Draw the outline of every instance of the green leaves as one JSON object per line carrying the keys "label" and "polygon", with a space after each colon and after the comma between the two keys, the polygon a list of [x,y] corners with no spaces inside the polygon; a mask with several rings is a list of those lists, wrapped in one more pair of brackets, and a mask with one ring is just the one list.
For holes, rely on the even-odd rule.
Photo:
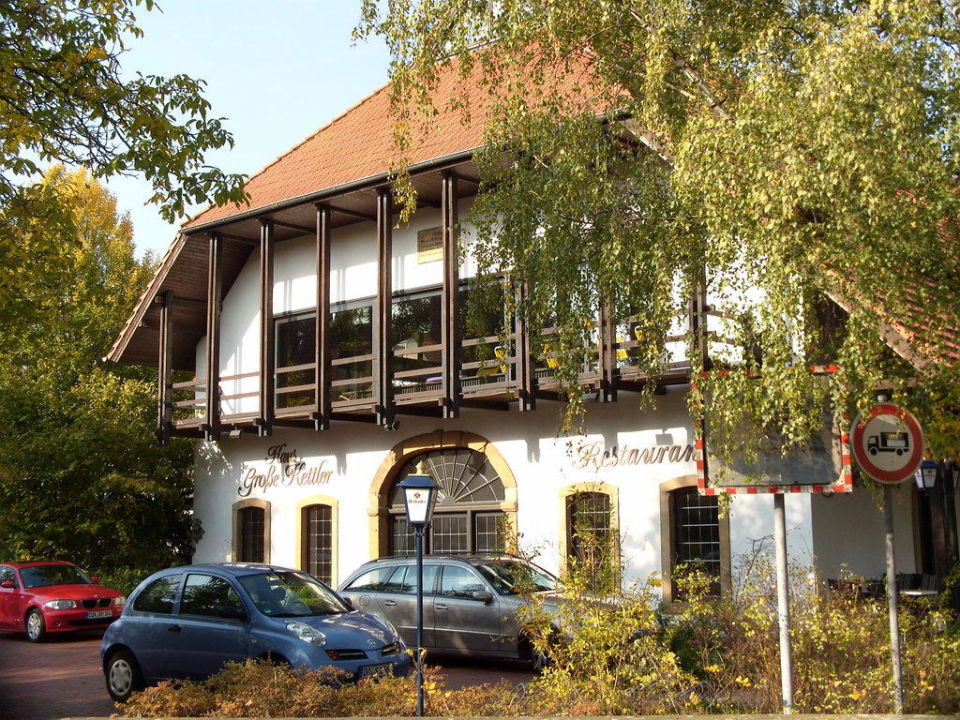
{"label": "green leaves", "polygon": [[[951,5],[933,0],[862,3],[597,0],[585,4],[527,0],[496,3],[428,0],[387,3],[365,0],[361,32],[382,34],[393,53],[394,103],[401,123],[398,157],[418,118],[453,109],[433,107],[429,99],[446,56],[461,62],[461,77],[487,88],[493,104],[481,166],[485,193],[472,213],[480,228],[473,247],[487,273],[509,272],[516,284],[532,288],[520,310],[534,328],[556,324],[560,375],[569,382],[572,416],[580,410],[579,390],[574,390],[585,326],[595,322],[601,300],[612,303],[617,317],[639,316],[647,346],[640,365],[654,380],[662,371],[663,349],[695,281],[705,277],[713,312],[711,344],[718,370],[690,393],[694,412],[709,392],[727,401],[713,406],[711,421],[732,431],[748,422],[798,445],[819,422],[823,402],[842,415],[873,401],[878,384],[893,388],[931,430],[933,454],[946,457],[960,447],[949,418],[960,406],[960,354],[955,342],[960,306],[958,129],[960,124],[960,25]],[[844,372],[829,382],[805,372],[807,364],[839,362]],[[842,316],[842,324],[824,328],[818,308]],[[701,363],[691,341],[690,359],[695,372]]]}
{"label": "green leaves", "polygon": [[[69,173],[54,167],[27,200],[44,213],[36,222],[25,223],[17,212],[12,243],[2,243],[4,277],[0,355],[0,503],[0,557],[61,557],[101,571],[132,567],[153,568],[189,558],[198,530],[189,514],[192,488],[192,444],[180,440],[163,449],[154,440],[156,398],[154,373],[144,368],[103,365],[102,359],[154,268],[151,259],[141,263],[134,258],[130,219],[117,216],[115,200],[85,172]],[[13,257],[28,264],[14,271]]]}
{"label": "green leaves", "polygon": [[[136,0],[105,0],[99,3],[82,0],[0,0],[0,32],[5,40],[0,55],[0,202],[7,203],[39,168],[33,157],[44,163],[61,162],[88,168],[98,177],[137,172],[152,183],[162,217],[171,222],[181,218],[190,205],[212,199],[216,202],[243,201],[243,176],[226,174],[202,163],[205,152],[233,143],[220,118],[208,116],[210,106],[202,94],[204,82],[180,74],[170,78],[138,74],[131,79],[122,70],[123,34],[139,35],[135,16]],[[154,2],[141,3],[149,11]]]}

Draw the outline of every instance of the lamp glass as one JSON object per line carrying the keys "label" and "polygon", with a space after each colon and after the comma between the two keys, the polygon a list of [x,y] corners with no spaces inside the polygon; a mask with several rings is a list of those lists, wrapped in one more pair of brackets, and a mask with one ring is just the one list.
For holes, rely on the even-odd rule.
{"label": "lamp glass", "polygon": [[412,525],[425,525],[430,523],[437,494],[439,487],[434,479],[429,475],[418,473],[409,476],[398,485],[403,491],[407,520]]}
{"label": "lamp glass", "polygon": [[432,494],[432,490],[423,488],[404,488],[408,522],[415,524],[418,523],[427,523],[430,519],[430,497]]}
{"label": "lamp glass", "polygon": [[934,488],[936,483],[938,471],[937,463],[924,461],[915,473],[915,478],[918,488],[922,490],[929,490]]}

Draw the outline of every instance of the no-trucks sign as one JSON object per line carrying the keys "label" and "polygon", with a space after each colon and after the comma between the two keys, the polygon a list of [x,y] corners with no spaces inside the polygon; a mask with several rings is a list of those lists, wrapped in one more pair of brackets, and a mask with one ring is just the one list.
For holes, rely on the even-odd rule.
{"label": "no-trucks sign", "polygon": [[856,419],[850,431],[851,450],[858,464],[865,473],[878,482],[889,484],[896,484],[912,477],[922,461],[923,453],[923,435],[920,425],[914,416],[902,407],[889,403],[879,403]]}

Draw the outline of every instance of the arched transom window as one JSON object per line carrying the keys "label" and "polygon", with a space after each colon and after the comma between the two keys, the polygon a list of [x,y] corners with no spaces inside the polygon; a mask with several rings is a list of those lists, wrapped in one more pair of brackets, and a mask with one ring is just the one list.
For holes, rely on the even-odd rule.
{"label": "arched transom window", "polygon": [[503,482],[483,453],[467,448],[450,448],[422,453],[409,459],[396,475],[389,497],[389,553],[395,555],[412,554],[414,550],[413,534],[406,521],[402,492],[396,485],[414,472],[418,463],[423,462],[425,471],[436,480],[440,487],[425,551],[437,554],[461,554],[503,551],[504,545],[506,516],[501,508],[504,498]]}

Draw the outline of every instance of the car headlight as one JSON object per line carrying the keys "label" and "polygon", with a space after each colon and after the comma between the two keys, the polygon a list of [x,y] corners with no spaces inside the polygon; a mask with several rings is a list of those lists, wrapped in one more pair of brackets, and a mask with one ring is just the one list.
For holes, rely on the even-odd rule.
{"label": "car headlight", "polygon": [[291,621],[285,624],[287,631],[305,642],[320,647],[326,644],[326,635],[315,628],[302,622]]}
{"label": "car headlight", "polygon": [[121,595],[113,598],[112,604],[115,606],[121,607],[125,606],[126,600],[125,596]]}
{"label": "car headlight", "polygon": [[44,607],[56,610],[62,610],[75,608],[77,605],[74,600],[52,600],[44,604]]}

